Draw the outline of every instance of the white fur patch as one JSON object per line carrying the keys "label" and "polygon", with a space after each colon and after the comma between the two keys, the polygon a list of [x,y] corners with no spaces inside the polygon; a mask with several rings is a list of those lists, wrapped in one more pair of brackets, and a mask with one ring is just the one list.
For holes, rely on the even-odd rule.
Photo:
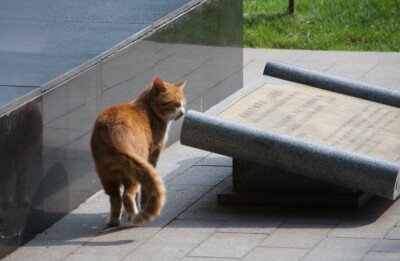
{"label": "white fur patch", "polygon": [[183,115],[185,112],[185,110],[182,99],[180,102],[181,106],[180,105],[179,110]]}
{"label": "white fur patch", "polygon": [[171,123],[170,120],[167,124],[166,132],[163,146],[164,146],[168,139],[168,134]]}

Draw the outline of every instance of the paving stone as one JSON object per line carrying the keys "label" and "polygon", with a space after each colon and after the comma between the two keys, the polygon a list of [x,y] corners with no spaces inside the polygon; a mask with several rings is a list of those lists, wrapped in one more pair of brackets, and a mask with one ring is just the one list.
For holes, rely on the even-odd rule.
{"label": "paving stone", "polygon": [[244,48],[243,50],[243,54],[247,59],[258,60],[263,60],[266,64],[267,60],[273,60],[282,61],[288,63],[305,59],[312,53],[312,51],[304,50],[296,50],[282,49],[278,51],[274,49],[258,49]]}
{"label": "paving stone", "polygon": [[234,217],[224,224],[224,226],[218,229],[218,232],[223,232],[246,233],[251,233],[268,234],[275,230],[283,221],[283,219],[267,213],[258,214],[250,213],[240,213]]}
{"label": "paving stone", "polygon": [[169,183],[172,184],[195,185],[216,185],[223,180],[232,174],[232,167],[208,166],[193,166],[182,174],[178,176],[173,180]]}
{"label": "paving stone", "polygon": [[212,153],[195,164],[195,165],[200,166],[232,166],[232,158],[230,157],[225,156],[213,153]]}
{"label": "paving stone", "polygon": [[387,239],[393,239],[400,240],[400,227],[395,227],[393,228],[386,234],[384,238]]}
{"label": "paving stone", "polygon": [[360,63],[374,61],[384,61],[390,59],[396,59],[396,57],[399,57],[398,53],[393,53],[371,52],[364,52],[342,51],[311,51],[308,56],[302,60],[312,61],[316,62],[321,60],[321,57],[324,57],[324,60],[335,61],[333,62],[342,61],[352,61],[356,60],[360,62]]}
{"label": "paving stone", "polygon": [[208,234],[206,233],[214,232],[224,224],[225,222],[221,221],[211,220],[175,220],[169,224],[165,229],[166,229],[174,231],[190,231],[190,229],[194,229],[197,231],[195,232],[203,233]]}
{"label": "paving stone", "polygon": [[374,245],[377,241],[373,239],[346,238],[345,238],[329,237],[325,239],[308,253],[301,261],[342,261],[357,261],[362,259]]}
{"label": "paving stone", "polygon": [[288,217],[287,222],[295,223],[316,224],[320,224],[335,225],[340,223],[348,214],[347,210],[335,209],[308,208],[292,208],[288,212]]}
{"label": "paving stone", "polygon": [[202,150],[187,146],[183,145],[182,145],[179,141],[175,143],[168,147],[163,150],[160,156],[160,160],[161,160],[163,156],[180,156],[182,160],[183,159],[195,158],[199,160],[200,160],[207,156],[211,154],[210,152]]}
{"label": "paving stone", "polygon": [[217,205],[217,200],[215,195],[209,194],[211,195],[205,195],[190,207],[177,217],[177,219],[208,220],[226,220],[224,221],[230,220],[233,216],[239,212],[239,208],[235,206],[221,205]]}
{"label": "paving stone", "polygon": [[342,237],[373,238],[383,238],[387,234],[390,229],[394,227],[399,220],[400,216],[394,215],[386,215],[381,217],[377,220],[367,220],[355,218],[350,218],[345,220],[338,225],[328,236]]}
{"label": "paving stone", "polygon": [[201,197],[213,188],[213,186],[207,185],[196,185],[174,184],[167,184],[166,202],[165,206],[173,207],[177,207],[179,206],[183,207],[187,207],[194,203],[197,199]]}
{"label": "paving stone", "polygon": [[157,166],[156,168],[159,174],[163,177],[164,181],[167,181],[175,176],[176,176],[182,173],[189,168],[194,164],[200,160],[199,158],[185,159],[182,160],[182,156],[173,156],[167,155],[163,157],[161,155],[160,158],[158,162],[157,161]]}
{"label": "paving stone", "polygon": [[88,241],[88,242],[73,253],[78,254],[87,254],[98,255],[96,254],[112,255],[116,256],[121,259],[128,255],[131,252],[147,240],[157,233],[159,229],[150,228],[128,227],[116,228],[111,228],[102,232],[97,236]]}
{"label": "paving stone", "polygon": [[72,254],[67,257],[68,258],[63,259],[63,261],[94,261],[92,260],[101,261],[117,261],[121,260],[118,255],[108,254],[100,253],[102,254]]}
{"label": "paving stone", "polygon": [[[376,212],[376,218],[374,219],[377,219],[383,215],[395,215],[400,216],[400,201],[398,200],[392,201],[394,200],[387,200],[381,199],[380,201],[372,202],[373,204],[372,208],[381,208],[374,212]],[[367,211],[370,212],[374,213],[371,208],[371,210]],[[375,200],[376,199],[372,200],[375,201]]]}
{"label": "paving stone", "polygon": [[[244,49],[244,63],[243,74],[244,83],[248,84],[261,77],[257,71],[270,59],[286,63],[326,72],[351,79],[362,81],[367,83],[389,88],[400,90],[400,80],[397,71],[399,66],[391,66],[399,64],[400,57],[399,53],[364,52],[347,52],[325,51],[308,51],[282,50]],[[375,65],[371,69],[371,63]]]}
{"label": "paving stone", "polygon": [[149,242],[144,244],[122,260],[126,261],[130,261],[134,260],[136,261],[169,260],[179,260],[183,258],[186,254],[186,253],[190,252],[193,247],[192,245],[184,242],[179,244],[174,245]]}
{"label": "paving stone", "polygon": [[231,258],[217,258],[201,257],[186,257],[181,260],[183,261],[234,261],[239,260],[241,259]]}
{"label": "paving stone", "polygon": [[384,252],[369,252],[365,257],[363,260],[364,261],[399,261],[400,259],[400,253]]}
{"label": "paving stone", "polygon": [[68,242],[84,242],[97,234],[106,227],[106,221],[109,214],[109,200],[107,195],[101,190],[95,194],[77,208],[67,215],[41,234],[38,234],[34,240],[60,240]]}
{"label": "paving stone", "polygon": [[400,86],[399,88],[400,81],[400,77],[394,77],[396,76],[388,77],[380,77],[368,75],[366,75],[361,78],[361,81],[369,83],[375,85],[383,87],[388,88],[394,89],[400,91]]}
{"label": "paving stone", "polygon": [[282,226],[274,230],[259,246],[280,247],[309,248],[313,247],[326,237],[326,236],[334,227],[333,225],[317,224],[288,223],[284,223]]}
{"label": "paving stone", "polygon": [[32,240],[25,245],[19,248],[15,251],[1,260],[8,261],[36,260],[47,261],[62,260],[72,253],[85,242],[73,242],[69,243],[61,241],[55,240]]}
{"label": "paving stone", "polygon": [[314,70],[320,72],[325,72],[329,70],[329,69],[336,63],[328,60],[324,60],[324,61],[315,62],[305,61],[294,62],[293,65],[300,67],[302,67],[307,69]]}
{"label": "paving stone", "polygon": [[255,81],[262,76],[258,73],[244,73],[243,78],[243,86],[246,86],[251,84]]}
{"label": "paving stone", "polygon": [[265,235],[259,234],[228,233],[215,233],[206,240],[190,253],[189,256],[217,257],[226,258],[242,258],[256,246],[257,246],[260,241],[265,238]]}
{"label": "paving stone", "polygon": [[373,248],[372,250],[374,251],[381,252],[396,252],[400,253],[400,240],[393,240],[386,239],[378,241],[378,242]]}
{"label": "paving stone", "polygon": [[100,189],[102,190],[100,190],[94,194],[84,202],[83,203],[79,205],[80,206],[71,212],[72,213],[80,213],[81,209],[81,207],[85,206],[86,207],[84,208],[89,207],[89,205],[93,205],[97,207],[101,207],[102,205],[104,208],[103,204],[97,204],[105,201],[103,200],[108,200],[108,195],[105,194],[104,190]]}
{"label": "paving stone", "polygon": [[391,62],[379,63],[370,70],[365,74],[365,77],[382,78],[389,77],[393,77],[393,75],[399,75],[400,73],[400,68],[398,60],[393,62]]}
{"label": "paving stone", "polygon": [[330,67],[326,73],[333,75],[342,77],[350,79],[358,80],[362,77],[369,71],[375,67],[378,63],[373,61],[361,63],[357,61],[338,61],[331,68]]}
{"label": "paving stone", "polygon": [[47,240],[55,240],[72,241],[76,240],[78,241],[88,239],[96,235],[106,227],[106,221],[109,214],[107,213],[71,213],[63,218],[58,222],[41,234],[37,235],[36,239]]}
{"label": "paving stone", "polygon": [[193,165],[207,156],[211,153],[209,152],[197,149],[182,145],[178,141],[167,148],[163,150],[157,163],[157,169],[163,177],[165,182],[167,182],[171,180],[188,169]]}
{"label": "paving stone", "polygon": [[392,88],[396,90],[400,91],[400,79],[395,79],[395,83],[394,81],[393,86]]}
{"label": "paving stone", "polygon": [[250,205],[246,206],[240,206],[240,213],[237,214],[240,215],[245,216],[266,215],[272,218],[272,217],[281,219],[286,221],[293,213],[296,208],[292,208],[279,206],[255,206]]}
{"label": "paving stone", "polygon": [[298,261],[310,250],[308,249],[285,248],[277,248],[261,247],[257,247],[252,251],[243,259],[241,260],[246,261],[257,261],[261,260],[276,261]]}
{"label": "paving stone", "polygon": [[267,59],[263,60],[252,60],[248,62],[244,68],[243,73],[243,86],[247,86],[257,79],[261,77],[263,74],[263,70],[265,65],[267,61]]}
{"label": "paving stone", "polygon": [[178,220],[173,222],[163,229],[149,240],[140,246],[123,260],[166,260],[181,259],[198,245],[212,234],[218,227],[222,226],[223,222],[217,221],[196,221]]}
{"label": "paving stone", "polygon": [[204,195],[206,197],[214,197],[216,198],[218,194],[222,192],[227,190],[227,189],[232,187],[232,175],[231,175],[226,178],[226,179],[222,181],[217,185],[213,187],[213,188]]}
{"label": "paving stone", "polygon": [[268,60],[275,60],[291,64],[294,62],[299,61],[310,53],[310,51],[306,51],[290,50],[281,50],[277,51],[272,49],[255,49],[245,48],[243,51],[244,55],[244,59],[243,64],[244,64],[243,71],[243,86],[249,85],[262,76],[264,67]]}
{"label": "paving stone", "polygon": [[252,58],[250,57],[248,57],[244,55],[243,60],[243,67],[246,67],[247,64],[252,61]]}
{"label": "paving stone", "polygon": [[156,218],[150,222],[143,225],[140,227],[147,228],[162,228],[168,224],[173,220],[181,213],[184,211],[185,207],[181,206],[175,207],[165,206],[162,210],[161,215]]}
{"label": "paving stone", "polygon": [[[153,220],[143,225],[139,226],[139,228],[154,228],[158,229],[162,228],[168,224],[173,220],[181,213],[185,210],[186,207],[182,206],[173,207],[169,206],[164,206],[160,215]],[[120,226],[118,228],[122,229],[126,229],[133,228],[133,227],[128,221],[126,217],[126,213],[124,211],[121,218]]]}

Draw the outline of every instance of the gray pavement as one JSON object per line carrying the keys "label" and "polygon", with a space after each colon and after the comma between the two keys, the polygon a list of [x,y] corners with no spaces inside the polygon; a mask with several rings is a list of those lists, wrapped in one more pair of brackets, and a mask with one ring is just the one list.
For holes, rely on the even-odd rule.
{"label": "gray pavement", "polygon": [[313,70],[360,81],[367,83],[389,88],[400,90],[400,53],[394,52],[351,52],[329,51],[290,50],[260,49],[244,49],[244,87],[262,74],[266,61],[271,59],[290,64],[304,67]]}
{"label": "gray pavement", "polygon": [[[227,260],[305,260],[309,261],[334,260],[344,261],[349,260],[400,260],[400,202],[375,197],[364,207],[358,210],[238,206],[221,206],[216,203],[216,194],[230,185],[231,181],[232,162],[230,158],[184,146],[177,142],[163,151],[157,168],[163,174],[167,187],[167,203],[160,217],[150,223],[140,227],[130,227],[123,216],[122,226],[115,228],[107,228],[105,224],[109,209],[108,197],[101,190],[71,213],[32,240],[9,255],[4,260],[152,260],[182,260],[186,261]],[[400,53],[300,51],[284,50],[266,50],[244,49],[244,84],[247,85],[261,76],[265,63],[269,58],[394,89],[400,90]]]}

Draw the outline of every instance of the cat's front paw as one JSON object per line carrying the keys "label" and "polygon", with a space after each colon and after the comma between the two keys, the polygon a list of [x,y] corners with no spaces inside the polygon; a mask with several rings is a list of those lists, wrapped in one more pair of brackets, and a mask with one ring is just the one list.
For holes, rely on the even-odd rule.
{"label": "cat's front paw", "polygon": [[107,226],[111,227],[115,227],[120,225],[120,220],[118,219],[110,219],[110,217],[107,221]]}

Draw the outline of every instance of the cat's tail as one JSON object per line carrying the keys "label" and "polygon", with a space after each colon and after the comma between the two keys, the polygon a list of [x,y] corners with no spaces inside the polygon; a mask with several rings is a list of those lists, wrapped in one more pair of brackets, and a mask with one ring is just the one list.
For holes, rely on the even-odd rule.
{"label": "cat's tail", "polygon": [[136,174],[135,178],[145,192],[147,197],[147,201],[142,208],[139,213],[132,217],[130,221],[132,225],[136,226],[141,225],[150,221],[156,217],[160,214],[162,209],[165,202],[165,186],[163,181],[161,177],[154,167],[146,161],[137,156],[128,154],[129,153],[120,152],[125,162],[127,162]]}

